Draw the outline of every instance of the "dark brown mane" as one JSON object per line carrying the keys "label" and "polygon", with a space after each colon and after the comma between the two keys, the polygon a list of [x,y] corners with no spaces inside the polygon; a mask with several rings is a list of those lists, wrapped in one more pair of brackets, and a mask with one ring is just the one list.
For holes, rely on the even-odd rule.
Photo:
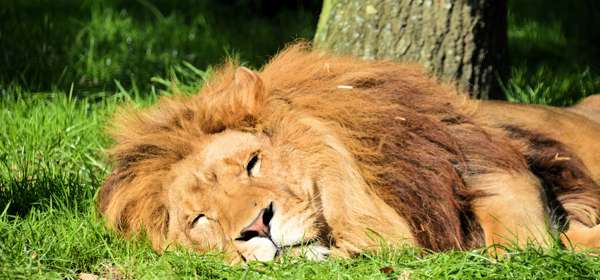
{"label": "dark brown mane", "polygon": [[460,96],[449,86],[440,85],[425,74],[419,66],[382,61],[364,61],[349,57],[336,57],[316,52],[309,52],[302,46],[295,46],[282,53],[263,69],[261,74],[264,80],[269,82],[268,88],[290,101],[293,106],[299,106],[309,111],[313,115],[339,123],[347,143],[360,162],[366,176],[375,190],[409,222],[421,246],[436,250],[466,248],[482,244],[480,229],[473,219],[469,202],[479,194],[467,189],[463,180],[463,175],[493,172],[498,168],[520,170],[527,169],[525,161],[516,148],[507,145],[501,132],[484,130],[473,123],[468,116],[475,109],[464,96]]}

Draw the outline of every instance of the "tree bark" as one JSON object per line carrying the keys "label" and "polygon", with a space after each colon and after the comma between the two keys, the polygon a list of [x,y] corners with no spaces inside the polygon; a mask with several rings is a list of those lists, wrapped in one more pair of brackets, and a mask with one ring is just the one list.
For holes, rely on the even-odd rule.
{"label": "tree bark", "polygon": [[507,9],[506,0],[325,0],[314,40],[315,47],[329,49],[342,54],[350,54],[368,59],[381,58],[420,62],[429,71],[443,81],[454,83],[461,92],[469,93],[472,97],[500,99],[504,98],[499,81],[507,75],[507,25],[506,21]]}

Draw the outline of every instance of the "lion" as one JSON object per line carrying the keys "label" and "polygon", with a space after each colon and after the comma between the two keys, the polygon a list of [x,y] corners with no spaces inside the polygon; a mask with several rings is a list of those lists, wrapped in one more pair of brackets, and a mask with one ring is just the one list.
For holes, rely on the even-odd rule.
{"label": "lion", "polygon": [[[328,257],[349,257],[359,253],[391,247],[416,246],[435,251],[462,250],[487,246],[525,246],[532,242],[543,247],[550,246],[553,237],[551,215],[558,206],[562,211],[566,226],[561,228],[565,241],[587,247],[597,247],[600,194],[590,172],[598,173],[584,162],[585,149],[577,150],[532,127],[494,122],[480,113],[481,104],[457,93],[453,87],[433,81],[418,66],[382,60],[367,61],[311,49],[306,44],[296,44],[281,52],[258,72],[228,62],[210,78],[196,95],[163,97],[156,106],[144,109],[124,108],[117,113],[109,132],[116,143],[109,152],[114,168],[99,191],[98,206],[108,227],[127,237],[146,235],[157,252],[180,246],[196,252],[221,251],[230,262],[269,261],[288,253],[318,260]],[[559,161],[546,156],[558,150]],[[598,133],[581,129],[580,134]]]}

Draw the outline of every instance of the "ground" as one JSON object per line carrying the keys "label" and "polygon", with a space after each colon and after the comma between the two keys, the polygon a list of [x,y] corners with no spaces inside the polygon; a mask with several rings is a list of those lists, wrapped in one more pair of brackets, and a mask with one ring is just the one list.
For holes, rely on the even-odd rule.
{"label": "ground", "polygon": [[[108,172],[104,150],[110,143],[103,129],[118,104],[132,102],[139,106],[151,104],[171,83],[169,79],[155,77],[177,75],[181,90],[193,92],[208,74],[182,61],[188,61],[202,69],[219,60],[230,50],[224,43],[232,42],[245,65],[257,66],[280,46],[298,36],[310,38],[317,16],[299,10],[265,20],[268,15],[230,26],[248,27],[257,34],[238,36],[238,30],[223,31],[228,26],[203,13],[205,7],[195,7],[192,16],[184,17],[187,8],[173,9],[159,6],[162,14],[150,5],[147,10],[127,10],[132,6],[161,1],[132,1],[118,7],[119,1],[104,0],[101,5],[77,4],[76,20],[67,14],[50,12],[46,17],[36,12],[71,10],[35,1],[15,1],[14,11],[28,11],[20,16],[7,17],[18,13],[0,8],[0,16],[7,20],[0,27],[0,53],[4,54],[0,63],[0,279],[78,278],[82,275],[119,278],[199,278],[370,279],[427,279],[450,278],[537,279],[600,278],[600,257],[566,251],[556,246],[544,253],[536,248],[510,251],[509,257],[496,260],[479,251],[434,253],[418,251],[413,248],[361,256],[346,260],[330,260],[318,263],[297,259],[284,259],[275,263],[253,263],[246,266],[227,266],[218,255],[199,255],[176,249],[161,255],[154,253],[144,238],[129,243],[105,229],[94,205],[94,195]],[[577,9],[596,15],[582,3],[535,1],[509,1],[509,42],[512,60],[512,78],[505,82],[505,92],[509,101],[568,105],[586,95],[600,92],[599,54],[597,49],[598,31],[580,26],[596,26],[591,22],[585,22],[581,12],[563,13],[568,9]],[[72,5],[67,1],[57,1],[58,5]],[[127,50],[137,56],[123,57]],[[178,1],[193,4],[198,1]],[[263,48],[253,52],[252,47]]]}

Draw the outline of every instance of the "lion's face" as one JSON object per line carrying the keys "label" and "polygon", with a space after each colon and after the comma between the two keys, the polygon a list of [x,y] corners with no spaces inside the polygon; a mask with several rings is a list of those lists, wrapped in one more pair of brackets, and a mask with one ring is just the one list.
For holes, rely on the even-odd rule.
{"label": "lion's face", "polygon": [[[173,167],[167,196],[169,216],[168,240],[201,251],[215,250],[228,252],[234,258],[238,257],[244,260],[271,260],[282,250],[316,242],[319,237],[318,221],[319,211],[313,201],[313,183],[310,174],[305,173],[301,168],[303,159],[300,151],[295,150],[291,147],[273,145],[271,139],[265,135],[231,130],[226,130],[209,137],[200,147],[199,151]],[[321,247],[318,252],[312,254],[324,253]]]}

